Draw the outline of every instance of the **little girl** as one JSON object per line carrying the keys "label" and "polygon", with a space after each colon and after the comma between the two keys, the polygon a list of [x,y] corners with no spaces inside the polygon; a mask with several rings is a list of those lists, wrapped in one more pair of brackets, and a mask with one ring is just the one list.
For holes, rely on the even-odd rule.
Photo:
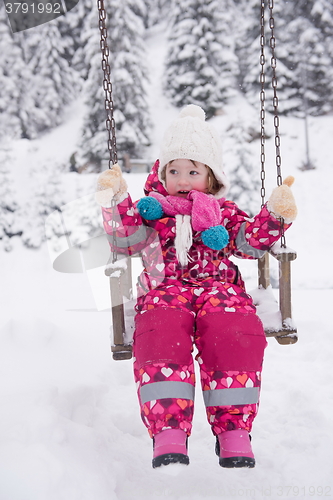
{"label": "little girl", "polygon": [[134,371],[142,419],[153,439],[153,467],[175,463],[189,464],[187,445],[191,433],[195,388],[195,374],[192,354],[194,346],[197,350],[196,359],[199,363],[203,396],[209,424],[216,439],[216,449],[221,467],[254,467],[255,461],[249,436],[258,408],[263,358],[266,341],[264,331],[251,297],[247,293],[237,266],[228,258],[232,255],[248,259],[259,258],[279,239],[281,223],[278,217],[283,217],[286,229],[295,218],[297,210],[290,188],[284,184],[274,190],[269,201],[252,220],[232,202],[225,199],[229,183],[222,169],[221,146],[218,135],[206,121],[204,112],[199,106],[189,105],[183,109],[178,118],[168,129],[163,140],[160,157],[152,168],[145,185],[145,197],[133,204],[118,165],[100,174],[98,182],[97,200],[103,208],[104,226],[107,233],[112,234],[112,217],[111,199],[115,198],[119,215],[116,233],[117,251],[129,255],[141,252],[145,267],[139,278],[133,349],[134,355]]}

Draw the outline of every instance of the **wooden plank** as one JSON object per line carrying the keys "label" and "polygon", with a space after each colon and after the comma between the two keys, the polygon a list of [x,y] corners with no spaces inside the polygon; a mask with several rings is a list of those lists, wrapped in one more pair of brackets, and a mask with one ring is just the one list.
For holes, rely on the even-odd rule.
{"label": "wooden plank", "polygon": [[131,258],[127,258],[126,261],[126,269],[121,275],[121,287],[123,292],[123,296],[125,296],[128,300],[132,300],[133,298],[132,281],[132,265]]}
{"label": "wooden plank", "polygon": [[265,254],[262,258],[258,259],[258,284],[266,290],[270,284],[269,269],[269,254],[270,254],[279,261],[279,307],[281,315],[281,320],[282,324],[280,329],[276,331],[265,329],[265,333],[266,337],[275,337],[279,344],[283,345],[292,344],[298,341],[297,333],[297,329],[290,325],[292,316],[291,305],[291,266],[290,262],[296,259],[297,255],[295,251],[291,249],[281,249],[275,246],[275,251],[271,250]]}
{"label": "wooden plank", "polygon": [[123,300],[122,277],[121,275],[114,277],[110,277],[111,310],[112,316],[113,342],[111,349],[113,355],[113,359],[116,360],[131,359],[132,355],[132,346],[124,343],[125,329],[125,320]]}
{"label": "wooden plank", "polygon": [[[275,336],[278,343],[282,345],[286,345],[296,343],[298,339],[297,333],[297,329],[292,329],[288,328],[288,323],[290,323],[292,317],[291,294],[291,261],[295,259],[280,259],[279,262],[280,277],[279,282],[279,296],[280,308],[282,320],[283,330],[285,334],[283,335]],[[280,255],[286,255],[285,253]]]}
{"label": "wooden plank", "polygon": [[120,302],[120,297],[122,297],[122,293],[121,286],[120,277],[111,277],[110,280],[111,306],[112,314],[113,336],[114,344],[119,345],[123,344],[123,336],[125,332],[124,309],[122,299]]}
{"label": "wooden plank", "polygon": [[259,259],[258,260],[258,281],[259,287],[261,286],[265,289],[269,288],[270,283],[269,262],[269,255],[267,252]]}
{"label": "wooden plank", "polygon": [[282,325],[287,320],[292,318],[291,303],[291,279],[290,260],[280,260],[279,263],[280,276],[279,283],[279,296],[280,308],[282,319]]}
{"label": "wooden plank", "polygon": [[270,255],[271,255],[276,259],[281,262],[292,261],[296,259],[297,255],[296,251],[290,248],[286,247],[287,248],[280,247],[275,244],[269,251]]}
{"label": "wooden plank", "polygon": [[296,334],[290,333],[291,334],[278,336],[275,337],[277,341],[280,345],[285,345],[294,344],[298,341],[298,337]]}

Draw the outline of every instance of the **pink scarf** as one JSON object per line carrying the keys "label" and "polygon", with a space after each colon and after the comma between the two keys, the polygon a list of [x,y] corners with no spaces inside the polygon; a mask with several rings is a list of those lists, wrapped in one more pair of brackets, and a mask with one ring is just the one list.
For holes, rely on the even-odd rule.
{"label": "pink scarf", "polygon": [[186,198],[168,195],[164,196],[155,192],[151,192],[149,196],[153,197],[159,201],[165,214],[170,216],[183,215],[187,215],[191,216],[191,223],[194,231],[203,231],[213,226],[220,224],[221,218],[220,205],[217,199],[213,195],[204,193],[194,190],[189,192]]}
{"label": "pink scarf", "polygon": [[219,225],[221,221],[221,214],[219,201],[212,195],[193,190],[184,198],[170,195],[164,196],[156,192],[152,192],[148,195],[159,201],[165,214],[171,216],[175,216],[176,220],[176,230],[175,245],[177,257],[182,266],[186,266],[191,259],[189,256],[188,251],[192,245],[192,229],[195,231],[203,231],[213,226]]}

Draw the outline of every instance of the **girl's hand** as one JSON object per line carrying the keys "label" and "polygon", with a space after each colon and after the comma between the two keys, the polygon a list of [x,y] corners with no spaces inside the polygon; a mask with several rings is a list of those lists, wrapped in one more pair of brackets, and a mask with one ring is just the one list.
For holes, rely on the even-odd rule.
{"label": "girl's hand", "polygon": [[277,217],[282,217],[287,224],[291,223],[296,219],[297,213],[297,209],[294,197],[290,188],[294,181],[294,176],[288,176],[283,182],[283,184],[274,189],[268,201],[267,206],[268,210],[273,213]]}
{"label": "girl's hand", "polygon": [[98,204],[106,208],[110,208],[112,197],[119,201],[121,196],[127,191],[127,186],[126,182],[123,177],[121,169],[119,165],[115,164],[112,168],[104,171],[99,175],[97,182],[97,191],[95,194],[95,198]]}

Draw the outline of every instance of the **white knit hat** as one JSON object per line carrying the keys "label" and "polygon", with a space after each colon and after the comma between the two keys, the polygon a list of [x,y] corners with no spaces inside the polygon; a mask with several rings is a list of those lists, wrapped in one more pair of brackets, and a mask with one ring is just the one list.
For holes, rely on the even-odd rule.
{"label": "white knit hat", "polygon": [[205,112],[200,106],[194,105],[188,105],[180,112],[179,116],[166,131],[164,137],[161,147],[160,156],[159,180],[165,185],[161,177],[161,172],[163,168],[168,162],[178,159],[187,159],[200,162],[210,167],[218,181],[224,186],[215,195],[217,199],[224,197],[229,190],[230,184],[223,171],[222,164],[222,146],[218,135],[215,129],[205,121]]}

